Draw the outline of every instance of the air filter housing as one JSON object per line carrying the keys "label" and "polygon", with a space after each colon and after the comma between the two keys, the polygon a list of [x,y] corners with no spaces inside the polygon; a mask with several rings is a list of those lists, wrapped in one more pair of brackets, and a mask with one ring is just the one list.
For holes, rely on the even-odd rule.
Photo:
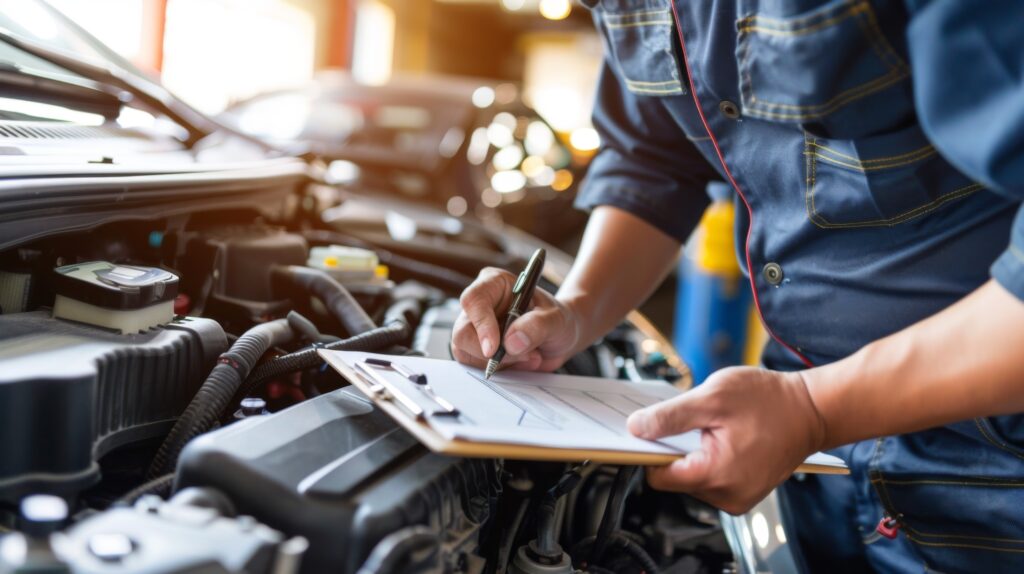
{"label": "air filter housing", "polygon": [[43,492],[69,496],[99,479],[97,459],[120,445],[164,435],[191,399],[218,357],[227,347],[226,336],[218,323],[208,319],[184,318],[140,334],[124,335],[87,325],[52,318],[48,311],[0,315],[0,441],[5,456],[0,457],[0,501],[16,502],[24,494]]}

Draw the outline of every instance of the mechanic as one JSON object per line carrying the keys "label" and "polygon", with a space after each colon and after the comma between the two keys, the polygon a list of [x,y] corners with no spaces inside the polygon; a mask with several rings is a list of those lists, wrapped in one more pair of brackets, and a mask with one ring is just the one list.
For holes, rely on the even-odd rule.
{"label": "mechanic", "polygon": [[[607,47],[593,120],[603,141],[577,205],[593,211],[574,267],[555,297],[538,291],[534,309],[515,322],[506,339],[510,368],[552,370],[610,330],[664,278],[706,204],[705,185],[710,179],[727,179],[744,205],[735,233],[761,316],[772,337],[759,368],[725,368],[691,392],[632,415],[629,430],[648,439],[703,428],[702,450],[666,467],[649,469],[648,480],[657,488],[689,493],[734,514],[745,512],[787,478],[808,453],[827,448],[848,462],[852,475],[793,478],[780,487],[788,535],[809,571],[1024,571],[1024,416],[1024,258],[1024,215],[1015,216],[1024,191],[1024,4],[1017,0],[706,0],[589,0]],[[508,303],[512,275],[487,269],[462,296],[463,310],[452,343],[456,358],[481,367],[499,340],[497,315]]]}

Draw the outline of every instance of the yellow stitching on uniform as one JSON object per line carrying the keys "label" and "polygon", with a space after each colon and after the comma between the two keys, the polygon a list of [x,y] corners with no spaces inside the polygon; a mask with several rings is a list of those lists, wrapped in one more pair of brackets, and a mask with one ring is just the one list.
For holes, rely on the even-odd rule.
{"label": "yellow stitching on uniform", "polygon": [[[903,73],[896,74],[891,72],[865,83],[850,88],[838,94],[827,102],[816,104],[798,105],[759,101],[750,89],[750,102],[754,107],[749,110],[750,114],[768,119],[794,119],[798,120],[819,118],[830,114],[844,105],[862,98],[884,89],[904,79],[907,75]],[[784,113],[767,111],[756,109],[757,107],[766,108],[788,108],[812,110],[805,113]]]}
{"label": "yellow stitching on uniform", "polygon": [[[1011,543],[1015,544],[1024,543],[1024,540],[1017,539],[964,535],[951,535],[925,533],[915,529],[903,520],[903,515],[895,506],[886,487],[887,482],[880,470],[875,469],[879,477],[870,481],[871,483],[880,486],[876,490],[883,500],[883,504],[888,512],[897,519],[898,523],[908,537],[918,543],[931,546],[944,546],[940,543],[934,543],[915,540],[913,536],[940,538],[949,538]],[[875,465],[880,458],[883,438],[879,438],[876,444],[876,451],[869,465]],[[993,547],[988,549],[1002,551],[1019,552],[1024,550],[997,548]],[[974,547],[985,549],[982,545]],[[973,547],[964,545],[963,547]]]}
{"label": "yellow stitching on uniform", "polygon": [[620,29],[649,26],[660,25],[672,25],[674,21],[668,20],[649,20],[647,21],[642,21],[619,24],[606,23],[608,29]]}
{"label": "yellow stitching on uniform", "polygon": [[853,163],[839,160],[817,152],[809,152],[817,158],[832,164],[850,168],[860,172],[866,172],[893,168],[913,164],[932,156],[937,152],[933,149],[928,151],[920,153],[916,156],[910,156],[901,161],[892,161],[877,165],[863,165],[864,162],[859,162]]}
{"label": "yellow stitching on uniform", "polygon": [[876,83],[883,83],[901,79],[907,75],[896,71],[890,71],[883,75],[860,84],[853,86],[834,96],[829,100],[825,102],[817,104],[792,104],[760,101],[752,93],[751,100],[761,106],[770,108],[799,109],[829,108],[846,103],[845,101],[837,102],[853,92],[857,92],[874,88]]}
{"label": "yellow stitching on uniform", "polygon": [[[796,19],[779,19],[758,15],[751,15],[738,22],[738,30],[746,31],[763,27],[751,23],[755,22],[766,24],[770,32],[799,32],[804,33],[817,30],[837,23],[870,8],[864,1],[855,3],[847,2],[847,6],[843,7],[842,11],[834,10],[829,18],[829,12],[827,12]],[[812,24],[808,23],[821,18],[827,19]]]}
{"label": "yellow stitching on uniform", "polygon": [[661,82],[648,82],[632,80],[624,77],[625,85],[631,92],[639,94],[656,95],[667,95],[680,94],[684,93],[680,80],[673,80]]}
{"label": "yellow stitching on uniform", "polygon": [[806,179],[805,204],[809,204],[808,218],[817,226],[824,229],[839,229],[858,228],[878,226],[893,226],[930,212],[948,202],[968,195],[984,188],[981,184],[976,183],[956,189],[935,199],[931,202],[888,218],[860,222],[834,223],[829,221],[817,212],[815,200],[816,174],[817,161],[813,159],[818,155],[808,151],[810,146],[817,145],[815,140],[807,138],[805,133]]}
{"label": "yellow stitching on uniform", "polygon": [[[863,3],[850,7],[844,12],[816,24],[802,28],[793,28],[791,23],[787,23],[788,29],[776,29],[755,25],[745,25],[739,28],[739,32],[757,32],[769,35],[782,36],[789,37],[805,35],[837,24],[851,17],[869,11],[869,6]],[[754,21],[768,20],[758,16],[755,16]]]}
{"label": "yellow stitching on uniform", "polygon": [[629,89],[632,93],[645,94],[682,94],[683,92],[682,88],[676,88],[658,89],[635,87],[629,87]]}
{"label": "yellow stitching on uniform", "polygon": [[626,78],[625,80],[627,84],[631,84],[647,86],[659,86],[668,85],[681,84],[679,80],[674,80],[655,82],[641,81],[633,80]]}
{"label": "yellow stitching on uniform", "polygon": [[821,160],[831,164],[852,169],[862,173],[873,171],[891,169],[916,163],[934,154],[928,154],[900,162],[896,162],[889,164],[885,164],[873,166],[863,166],[846,162],[841,160],[834,159],[820,153],[812,152],[812,155]]}
{"label": "yellow stitching on uniform", "polygon": [[908,535],[911,540],[917,544],[934,547],[966,548],[973,549],[989,550],[993,551],[1019,553],[1024,553],[1024,549],[1003,548],[985,545],[977,545],[954,543],[956,544],[942,543],[936,543],[923,541]]}
{"label": "yellow stitching on uniform", "polygon": [[[869,471],[876,472],[881,480],[877,483],[879,487],[875,489],[882,501],[883,505],[892,518],[895,519],[900,526],[904,526],[901,514],[892,502],[884,481],[884,476],[878,466],[884,447],[884,437],[879,437],[876,442],[876,450],[869,464]],[[871,484],[877,484],[873,480]]]}
{"label": "yellow stitching on uniform", "polygon": [[974,421],[977,427],[985,439],[992,444],[1020,459],[1024,460],[1024,455],[1016,451],[1001,441],[996,440],[983,426],[980,419],[975,418]]}
{"label": "yellow stitching on uniform", "polygon": [[678,89],[672,90],[668,89],[664,90],[657,90],[637,88],[634,88],[629,91],[637,94],[660,95],[681,94],[683,93],[682,89]]}
{"label": "yellow stitching on uniform", "polygon": [[886,509],[892,516],[897,517],[900,527],[904,529],[907,536],[913,539],[912,535],[921,537],[938,538],[949,538],[973,540],[980,540],[996,542],[1003,542],[1017,544],[1024,543],[1024,540],[1018,539],[989,537],[969,535],[943,534],[928,533],[917,530],[903,520],[903,514],[897,509],[893,503],[887,488],[886,484],[896,482],[886,480],[881,471],[875,470],[878,474],[879,478],[870,480],[871,484],[877,485],[876,492],[878,492]]}
{"label": "yellow stitching on uniform", "polygon": [[[747,69],[743,76],[746,81],[740,90],[749,94],[752,115],[766,119],[787,120],[804,120],[820,118],[851,102],[893,85],[908,76],[906,66],[893,50],[878,27],[877,22],[870,4],[864,1],[849,5],[845,12],[817,24],[799,29],[805,34],[828,25],[836,24],[852,16],[864,14],[867,22],[857,21],[876,55],[883,64],[889,68],[890,72],[873,80],[854,86],[835,96],[826,103],[801,105],[759,101],[753,91],[752,80],[749,68],[746,64],[749,57],[749,43],[746,36],[741,35],[740,40],[744,43],[740,63],[740,70]],[[782,21],[754,15],[750,15],[737,21],[738,31],[757,31],[759,27],[752,27],[745,24],[757,20],[761,20],[791,27],[803,21],[809,21],[825,15],[817,15],[797,20]],[[803,114],[789,114],[756,109],[757,107],[802,110],[810,110]],[[769,31],[778,34],[778,29]]]}
{"label": "yellow stitching on uniform", "polygon": [[740,25],[755,20],[762,20],[768,23],[780,25],[798,26],[806,22],[811,22],[816,19],[828,17],[831,14],[836,14],[839,10],[848,9],[858,3],[863,3],[864,0],[847,0],[840,5],[830,10],[828,10],[798,18],[779,19],[752,14],[738,20],[736,25]]}
{"label": "yellow stitching on uniform", "polygon": [[941,534],[922,532],[917,530],[905,523],[900,525],[909,533],[915,536],[926,538],[942,538],[966,540],[977,540],[993,542],[998,542],[1010,544],[1024,544],[1024,539],[1011,538],[991,537],[973,535],[955,534]]}
{"label": "yellow stitching on uniform", "polygon": [[670,9],[662,9],[660,10],[655,10],[634,12],[614,13],[604,13],[605,18],[616,18],[625,19],[644,16],[657,15],[666,15],[670,13]]}
{"label": "yellow stitching on uniform", "polygon": [[900,526],[906,530],[908,534],[926,538],[944,538],[966,540],[979,540],[1012,544],[1024,544],[1024,539],[997,537],[991,537],[962,534],[943,534],[924,532],[916,529],[903,521]]}
{"label": "yellow stitching on uniform", "polygon": [[878,47],[888,53],[893,59],[895,66],[890,66],[891,69],[895,69],[906,70],[906,65],[902,58],[897,54],[883,34],[878,24],[874,11],[870,9],[870,4],[868,9],[865,13],[865,17],[868,27],[867,31],[873,38],[872,46],[881,59],[887,63],[886,58],[876,51]]}
{"label": "yellow stitching on uniform", "polygon": [[823,228],[854,228],[897,225],[930,212],[950,201],[961,198],[985,188],[980,184],[973,184],[958,189],[943,195],[931,202],[890,218],[861,222],[839,223],[833,223],[821,218],[824,225],[818,224]]}
{"label": "yellow stitching on uniform", "polygon": [[860,164],[868,164],[902,160],[902,159],[929,151],[934,152],[934,147],[930,144],[916,150],[902,154],[891,156],[880,156],[877,158],[862,160],[854,156],[845,154],[827,146],[820,144],[815,140],[811,145],[815,147],[826,151],[833,155],[848,159]]}
{"label": "yellow stitching on uniform", "polygon": [[805,133],[805,139],[806,175],[805,203],[810,219],[817,225],[822,226],[819,222],[815,204],[815,196],[814,191],[816,172],[815,163],[811,154],[806,153],[809,145],[809,141]]}

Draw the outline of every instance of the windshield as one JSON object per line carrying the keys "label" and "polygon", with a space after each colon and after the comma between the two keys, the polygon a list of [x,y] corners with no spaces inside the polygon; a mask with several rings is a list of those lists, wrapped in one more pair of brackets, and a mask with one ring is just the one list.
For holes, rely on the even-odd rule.
{"label": "windshield", "polygon": [[176,138],[191,147],[216,128],[208,119],[175,98],[161,86],[42,0],[0,0],[0,119],[53,119],[61,121],[76,121],[63,113],[54,118],[37,105],[25,110],[24,101],[60,106],[66,109],[91,112],[94,116],[90,122],[114,120],[122,127],[148,127]]}
{"label": "windshield", "polygon": [[[8,33],[68,54],[80,60],[105,68],[116,67],[124,68],[138,75],[138,70],[69,21],[61,16],[51,7],[40,0],[0,0],[0,28]],[[0,44],[0,61],[17,65],[25,70],[54,74],[69,74],[66,70],[6,44]]]}

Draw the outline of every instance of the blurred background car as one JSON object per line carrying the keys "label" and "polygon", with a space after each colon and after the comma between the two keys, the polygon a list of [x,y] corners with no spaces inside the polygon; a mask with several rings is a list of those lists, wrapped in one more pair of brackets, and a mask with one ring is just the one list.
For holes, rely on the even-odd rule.
{"label": "blurred background car", "polygon": [[329,162],[327,178],[354,190],[393,194],[438,205],[456,218],[469,214],[483,220],[499,219],[551,243],[565,247],[576,240],[585,222],[585,215],[572,209],[572,203],[597,141],[583,141],[587,133],[576,134],[576,148],[561,139],[548,122],[522,100],[520,88],[513,84],[443,75],[396,75],[383,85],[366,84],[341,71],[323,71],[306,87],[268,92],[232,105],[219,117],[240,129],[299,155],[308,154]]}

